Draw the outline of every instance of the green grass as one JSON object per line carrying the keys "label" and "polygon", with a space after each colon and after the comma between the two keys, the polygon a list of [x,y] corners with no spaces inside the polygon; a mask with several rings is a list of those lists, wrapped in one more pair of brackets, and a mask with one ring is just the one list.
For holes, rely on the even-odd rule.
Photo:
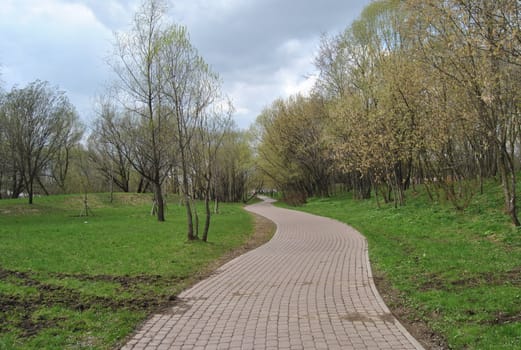
{"label": "green grass", "polygon": [[31,207],[22,200],[0,200],[0,344],[0,349],[109,349],[121,343],[150,313],[171,303],[179,292],[205,271],[212,262],[247,241],[253,231],[253,218],[238,204],[221,204],[220,214],[213,216],[209,242],[187,242],[184,209],[175,202],[168,204],[167,221],[159,224],[150,214],[151,199],[149,195],[117,194],[112,204],[107,194],[94,194],[89,196],[89,204],[94,216],[79,217],[83,204],[81,196],[56,196],[37,198]]}
{"label": "green grass", "polygon": [[407,205],[396,209],[390,205],[378,208],[374,200],[354,201],[349,194],[324,199],[314,198],[298,209],[320,215],[331,217],[350,224],[364,234],[368,238],[370,258],[375,275],[382,276],[390,282],[399,297],[391,307],[407,307],[409,321],[423,320],[433,330],[444,338],[451,349],[521,349],[521,232],[510,225],[508,217],[501,211],[502,203],[500,187],[490,182],[484,195],[477,195],[466,212],[458,212],[445,205],[431,203],[423,194],[409,192]]}

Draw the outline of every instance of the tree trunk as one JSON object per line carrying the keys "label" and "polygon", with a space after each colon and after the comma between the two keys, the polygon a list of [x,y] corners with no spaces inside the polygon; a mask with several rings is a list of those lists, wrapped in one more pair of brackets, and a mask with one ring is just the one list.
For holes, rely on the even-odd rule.
{"label": "tree trunk", "polygon": [[187,223],[187,239],[190,241],[196,240],[196,236],[194,234],[194,225],[191,205],[190,192],[191,194],[190,187],[188,176],[188,174],[187,147],[183,136],[185,135],[181,128],[180,122],[178,119],[178,126],[179,130],[178,135],[178,142],[181,159],[182,183],[182,190],[184,198],[184,203],[186,207]]}
{"label": "tree trunk", "polygon": [[143,179],[142,177],[141,177],[138,183],[138,187],[136,191],[138,193],[142,193]]}
{"label": "tree trunk", "polygon": [[37,177],[37,180],[40,187],[42,189],[46,196],[49,196],[50,195],[48,191],[44,185],[39,177]]}
{"label": "tree trunk", "polygon": [[508,157],[505,149],[499,149],[499,160],[498,169],[501,175],[502,184],[504,196],[505,204],[505,211],[510,217],[513,225],[517,227],[521,226],[520,222],[517,215],[516,198],[516,184],[515,171],[509,165],[513,162],[509,162]]}
{"label": "tree trunk", "polygon": [[154,186],[154,193],[157,206],[157,217],[158,221],[163,222],[165,221],[164,210],[164,202],[162,193],[161,186],[159,183],[155,183]]}
{"label": "tree trunk", "polygon": [[373,179],[372,180],[372,185],[374,189],[374,191],[376,202],[378,208],[381,208],[379,197],[378,186],[379,186],[377,180]]}
{"label": "tree trunk", "polygon": [[147,193],[149,190],[151,183],[150,181],[143,177],[141,177],[141,178],[138,189],[137,193]]}
{"label": "tree trunk", "polygon": [[512,193],[510,197],[508,209],[508,212],[511,218],[513,224],[517,227],[521,226],[521,224],[518,218],[517,212],[516,193],[516,179],[515,172],[512,172],[510,177],[511,185],[511,189]]}
{"label": "tree trunk", "polygon": [[195,194],[191,199],[191,208],[193,211],[193,217],[194,227],[193,232],[194,239],[198,239],[199,237],[199,218],[196,201],[195,200]]}
{"label": "tree trunk", "polygon": [[28,202],[31,206],[33,203],[33,185],[32,181],[30,181],[27,187],[28,187],[27,191],[28,191]]}
{"label": "tree trunk", "polygon": [[195,240],[193,222],[192,212],[191,208],[190,199],[188,194],[184,194],[184,200],[186,209],[187,221],[187,236],[188,240],[192,241]]}
{"label": "tree trunk", "polygon": [[208,181],[205,192],[205,222],[203,234],[202,239],[205,242],[207,242],[208,235],[211,219],[210,198],[210,180],[208,180]]}
{"label": "tree trunk", "polygon": [[182,172],[183,184],[182,183],[183,189],[184,203],[186,208],[187,222],[187,238],[190,242],[196,239],[194,233],[194,227],[192,211],[191,204],[190,193],[188,179],[188,173],[186,161],[184,153],[184,149],[181,149]]}
{"label": "tree trunk", "polygon": [[14,172],[12,176],[12,180],[11,185],[12,183],[11,190],[11,198],[14,199],[18,198],[23,191],[23,189],[24,185],[22,180],[21,177],[17,176],[16,172]]}

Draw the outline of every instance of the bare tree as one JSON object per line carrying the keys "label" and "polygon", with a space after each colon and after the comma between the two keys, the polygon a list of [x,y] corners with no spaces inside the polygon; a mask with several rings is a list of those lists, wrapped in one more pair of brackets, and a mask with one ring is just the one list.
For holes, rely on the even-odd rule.
{"label": "bare tree", "polygon": [[158,0],[150,0],[143,3],[135,15],[132,29],[126,33],[116,35],[115,54],[115,60],[111,64],[119,79],[119,91],[121,100],[128,112],[128,116],[116,131],[120,140],[123,141],[125,155],[136,171],[153,185],[158,221],[165,221],[162,184],[172,166],[173,160],[173,148],[170,141],[171,109],[165,104],[162,92],[164,83],[164,66],[161,61],[165,43],[164,19],[166,8],[165,2]]}
{"label": "bare tree", "polygon": [[173,115],[175,127],[174,139],[176,143],[177,151],[180,162],[181,178],[181,185],[186,211],[188,226],[187,236],[189,240],[197,239],[197,233],[194,229],[194,223],[192,203],[193,195],[191,190],[194,179],[190,175],[190,149],[194,136],[204,123],[200,122],[206,117],[207,109],[216,102],[220,92],[220,83],[217,75],[213,72],[190,42],[186,28],[173,25],[164,33],[163,41],[165,45],[161,52],[163,56],[163,63],[162,70],[165,74],[162,96],[169,107]]}
{"label": "bare tree", "polygon": [[218,76],[213,72],[190,42],[186,27],[168,23],[165,18],[166,6],[162,0],[149,0],[144,2],[135,16],[132,31],[116,36],[116,60],[112,65],[119,78],[119,95],[128,113],[123,117],[115,121],[113,130],[123,148],[126,157],[135,169],[154,186],[155,199],[158,205],[158,221],[164,221],[164,214],[162,184],[173,172],[174,168],[179,171],[181,186],[188,223],[188,239],[193,240],[197,238],[193,220],[193,183],[196,178],[191,172],[191,149],[194,136],[199,129],[207,126],[201,121],[206,118],[209,106],[219,102],[220,90],[220,82]]}
{"label": "bare tree", "polygon": [[111,185],[114,184],[121,190],[125,192],[130,192],[130,179],[132,166],[126,157],[124,141],[121,136],[121,130],[117,130],[118,126],[118,121],[121,117],[120,112],[116,106],[107,100],[99,102],[98,111],[98,117],[94,123],[93,131],[90,136],[88,142],[89,155],[94,165],[106,180],[110,181]]}
{"label": "bare tree", "polygon": [[71,162],[71,155],[73,148],[77,146],[81,139],[84,133],[84,126],[78,122],[78,118],[72,110],[64,116],[64,128],[63,132],[62,145],[51,160],[50,163],[50,175],[54,184],[56,184],[62,192],[66,192],[66,180],[69,173]]}
{"label": "bare tree", "polygon": [[36,81],[22,89],[14,88],[7,94],[3,109],[7,134],[7,139],[14,156],[14,165],[21,175],[25,189],[28,193],[29,203],[33,203],[34,190],[35,182],[41,184],[41,178],[48,169],[52,161],[64,148],[68,147],[73,140],[70,136],[79,133],[78,123],[78,117],[74,109],[63,92],[49,86],[48,82]]}
{"label": "bare tree", "polygon": [[191,148],[191,160],[194,171],[194,183],[199,184],[199,191],[204,199],[205,209],[205,223],[201,239],[206,242],[207,241],[211,220],[211,214],[210,202],[213,190],[217,158],[225,137],[230,132],[232,125],[232,121],[231,116],[233,109],[230,102],[227,103],[217,104],[200,118],[199,124],[196,129]]}
{"label": "bare tree", "polygon": [[9,146],[7,138],[6,122],[5,118],[5,114],[2,107],[4,102],[4,96],[3,92],[0,87],[0,200],[7,194],[7,188],[5,183],[10,173],[9,168],[11,159],[9,150]]}

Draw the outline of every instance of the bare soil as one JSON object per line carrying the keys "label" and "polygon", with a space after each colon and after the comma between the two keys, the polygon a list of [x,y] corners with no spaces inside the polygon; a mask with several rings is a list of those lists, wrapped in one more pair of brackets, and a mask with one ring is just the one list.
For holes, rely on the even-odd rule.
{"label": "bare soil", "polygon": [[[172,303],[175,299],[175,295],[158,294],[151,291],[145,291],[140,287],[151,282],[155,285],[168,285],[176,282],[176,278],[167,278],[159,276],[117,276],[95,275],[91,276],[79,274],[50,274],[42,277],[35,273],[14,271],[0,269],[0,279],[22,287],[31,287],[35,292],[26,295],[20,294],[0,294],[0,305],[2,312],[0,316],[0,332],[4,331],[13,326],[21,330],[24,336],[31,336],[46,328],[55,326],[58,320],[34,319],[33,315],[37,310],[58,306],[81,312],[93,308],[140,310],[158,309]],[[131,292],[134,297],[118,299],[86,294],[74,289],[58,285],[45,283],[39,280],[46,277],[57,278],[69,278],[82,281],[98,281],[113,282],[119,284],[118,293]]]}
{"label": "bare soil", "polygon": [[521,287],[521,267],[517,267],[505,272],[493,271],[495,272],[485,272],[456,280],[447,283],[442,276],[434,274],[428,276],[428,282],[423,283],[420,287],[421,291],[439,290],[452,291],[476,287],[485,284],[491,286],[497,286],[507,284],[512,286]]}

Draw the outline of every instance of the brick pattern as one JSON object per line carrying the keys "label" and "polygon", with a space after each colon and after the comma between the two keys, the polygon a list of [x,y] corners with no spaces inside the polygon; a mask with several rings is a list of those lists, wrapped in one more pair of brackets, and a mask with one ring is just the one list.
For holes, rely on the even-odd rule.
{"label": "brick pattern", "polygon": [[376,290],[371,275],[365,238],[352,228],[338,221],[294,211],[274,207],[267,201],[246,208],[251,211],[266,217],[276,223],[277,231],[273,239],[262,247],[247,253],[224,265],[212,276],[180,294],[181,303],[172,308],[169,313],[153,315],[123,348],[127,350],[150,349],[389,349],[424,349],[391,314]]}

